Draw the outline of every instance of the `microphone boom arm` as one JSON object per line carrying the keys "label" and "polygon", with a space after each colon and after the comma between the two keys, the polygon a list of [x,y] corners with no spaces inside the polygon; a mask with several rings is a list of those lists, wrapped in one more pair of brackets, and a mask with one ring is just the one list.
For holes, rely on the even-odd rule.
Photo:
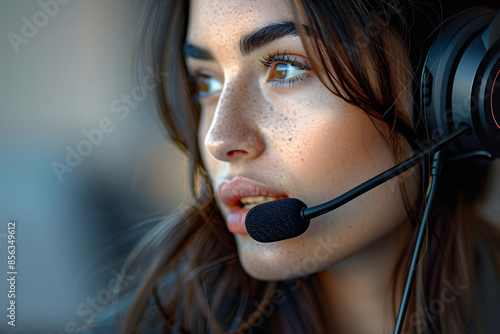
{"label": "microphone boom arm", "polygon": [[409,169],[417,165],[427,158],[445,147],[455,141],[463,135],[469,133],[471,129],[468,125],[463,125],[436,143],[410,158],[404,161],[383,173],[376,176],[368,180],[349,191],[338,197],[322,204],[312,207],[303,209],[301,212],[301,217],[305,220],[309,220],[316,217],[333,210],[341,206],[377,186],[397,176]]}

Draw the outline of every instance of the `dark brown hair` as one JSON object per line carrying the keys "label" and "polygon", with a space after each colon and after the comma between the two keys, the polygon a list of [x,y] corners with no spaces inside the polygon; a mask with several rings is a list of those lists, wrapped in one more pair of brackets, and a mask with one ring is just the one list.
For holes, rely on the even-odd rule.
{"label": "dark brown hair", "polygon": [[[189,157],[193,205],[177,216],[160,222],[140,243],[127,264],[129,271],[141,272],[142,281],[135,290],[125,323],[125,333],[135,333],[150,328],[179,333],[223,332],[246,333],[325,333],[325,312],[319,292],[321,288],[316,275],[277,282],[263,282],[252,278],[244,272],[239,262],[233,236],[227,231],[222,217],[214,201],[213,194],[202,164],[196,136],[200,109],[195,97],[195,87],[190,80],[184,61],[183,48],[189,14],[189,1],[173,0],[151,0],[146,4],[137,61],[139,69],[148,66],[165,75],[155,91],[156,109],[170,137]],[[307,45],[308,53],[315,60],[314,67],[327,70],[322,82],[335,94],[364,110],[372,117],[386,121],[392,131],[391,140],[397,161],[402,159],[403,136],[415,148],[419,148],[426,131],[417,132],[418,113],[413,114],[414,87],[418,87],[417,72],[421,60],[411,54],[421,54],[426,42],[412,40],[411,48],[406,46],[412,38],[410,26],[417,21],[416,7],[409,1],[302,0],[291,2],[297,20],[304,17],[314,43]],[[475,197],[483,173],[474,173],[478,176],[468,183],[456,182],[461,176],[451,175],[445,179],[446,187],[454,192],[451,196],[440,194],[427,237],[427,250],[419,266],[413,298],[410,304],[405,329],[407,333],[448,333],[466,330],[477,315],[469,303],[476,300],[474,287],[475,257],[478,239],[488,254],[499,254],[500,236],[491,226],[475,218],[467,204]],[[414,318],[422,310],[429,310],[429,303],[437,298],[447,283],[457,281],[469,287],[435,317]],[[409,236],[393,274],[395,283],[408,268],[411,248],[414,240]],[[410,224],[416,227],[425,197],[423,193],[417,201],[406,201]],[[393,296],[400,294],[394,282]],[[427,22],[429,32],[434,26]],[[302,37],[306,33],[299,28]]]}

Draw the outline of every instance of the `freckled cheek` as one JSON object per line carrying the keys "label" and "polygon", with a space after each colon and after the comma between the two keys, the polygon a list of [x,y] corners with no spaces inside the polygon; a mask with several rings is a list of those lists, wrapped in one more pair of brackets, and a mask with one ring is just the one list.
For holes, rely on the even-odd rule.
{"label": "freckled cheek", "polygon": [[359,145],[360,135],[358,126],[348,124],[353,120],[349,120],[338,112],[333,111],[329,114],[305,114],[303,110],[296,118],[292,117],[287,121],[282,122],[283,126],[279,136],[274,136],[273,148],[281,158],[285,170],[292,175],[295,183],[292,188],[301,189],[304,200],[322,198],[326,196],[325,191],[329,195],[346,190],[352,182],[346,181],[355,176],[361,153]]}

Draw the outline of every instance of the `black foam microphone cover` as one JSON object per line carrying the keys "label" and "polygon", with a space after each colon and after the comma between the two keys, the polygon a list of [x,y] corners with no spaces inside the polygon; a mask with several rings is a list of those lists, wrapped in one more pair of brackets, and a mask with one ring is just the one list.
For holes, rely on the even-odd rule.
{"label": "black foam microphone cover", "polygon": [[309,226],[309,220],[304,220],[301,214],[303,209],[307,208],[306,204],[299,200],[294,198],[286,198],[261,204],[254,207],[246,214],[245,224],[247,232],[254,240],[265,243],[283,240],[298,236],[306,231]]}

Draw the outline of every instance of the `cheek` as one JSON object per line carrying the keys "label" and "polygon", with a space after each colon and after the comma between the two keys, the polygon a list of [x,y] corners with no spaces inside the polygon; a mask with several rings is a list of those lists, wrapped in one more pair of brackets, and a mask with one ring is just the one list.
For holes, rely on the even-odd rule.
{"label": "cheek", "polygon": [[287,179],[287,192],[298,192],[306,204],[314,204],[319,200],[328,199],[344,192],[386,169],[392,167],[394,159],[388,144],[383,137],[377,130],[369,117],[362,111],[337,101],[331,104],[333,108],[320,108],[315,105],[314,112],[293,111],[274,124],[281,124],[277,128],[269,128],[270,147],[281,163],[281,172]]}

